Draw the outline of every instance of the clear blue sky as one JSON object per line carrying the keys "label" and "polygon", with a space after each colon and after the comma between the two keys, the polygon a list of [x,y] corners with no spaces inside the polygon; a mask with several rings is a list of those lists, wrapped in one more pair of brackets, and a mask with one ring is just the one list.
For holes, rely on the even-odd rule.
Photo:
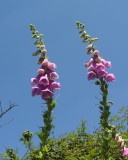
{"label": "clear blue sky", "polygon": [[[127,106],[128,102],[128,72],[127,68],[128,60],[127,46],[128,40],[128,1],[114,0],[65,0],[21,0],[2,0],[0,7],[0,41],[1,45],[0,58],[0,72],[1,76],[0,81],[0,97],[3,107],[7,108],[10,102],[20,105],[9,112],[0,120],[0,124],[6,123],[12,119],[15,119],[9,124],[0,128],[0,152],[4,152],[4,147],[20,148],[19,149],[20,156],[24,152],[24,148],[21,142],[18,141],[23,131],[28,130],[32,131],[34,133],[39,130],[38,126],[42,125],[41,111],[42,101],[39,96],[33,98],[31,95],[31,88],[30,81],[31,77],[35,77],[39,67],[36,63],[38,57],[32,57],[32,54],[36,49],[31,38],[31,33],[29,30],[29,25],[30,23],[34,24],[39,31],[44,34],[45,44],[51,61],[56,63],[58,67],[56,71],[59,73],[60,77],[59,81],[62,85],[62,89],[56,94],[58,104],[55,109],[53,114],[55,118],[55,136],[61,133],[69,132],[75,129],[80,124],[80,120],[88,120],[87,126],[90,133],[98,126],[99,116],[98,101],[96,97],[100,98],[99,92],[99,88],[87,80],[86,75],[87,71],[83,64],[88,61],[90,57],[86,55],[85,45],[81,43],[75,23],[77,20],[85,24],[87,32],[94,37],[98,37],[99,41],[95,44],[99,50],[102,57],[108,60],[112,61],[112,68],[108,72],[112,72],[116,75],[117,81],[110,84],[110,91],[109,98],[115,102],[112,108],[113,113],[117,111],[122,105]],[[35,139],[37,145],[39,140]]]}

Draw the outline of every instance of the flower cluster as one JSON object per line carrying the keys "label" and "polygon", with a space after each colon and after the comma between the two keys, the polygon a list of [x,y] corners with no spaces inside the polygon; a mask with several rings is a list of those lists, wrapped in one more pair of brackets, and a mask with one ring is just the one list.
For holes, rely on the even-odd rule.
{"label": "flower cluster", "polygon": [[37,71],[38,74],[36,78],[32,78],[31,80],[31,84],[33,85],[37,85],[36,87],[32,87],[32,96],[39,95],[41,95],[42,99],[47,99],[53,97],[54,93],[54,90],[56,90],[61,88],[61,86],[59,82],[55,82],[54,79],[58,79],[59,77],[59,75],[55,72],[52,70],[56,68],[56,64],[53,63],[49,61],[48,60],[45,56],[44,59],[42,56],[42,64],[41,68]]}
{"label": "flower cluster", "polygon": [[57,67],[56,64],[53,63],[47,60],[49,59],[46,56],[46,52],[47,52],[46,48],[44,44],[44,40],[42,39],[43,35],[41,34],[39,34],[34,25],[30,24],[30,29],[32,32],[32,38],[35,38],[36,40],[36,42],[34,43],[38,49],[34,54],[33,52],[33,56],[36,56],[40,54],[39,59],[37,63],[37,64],[41,64],[41,68],[37,71],[38,74],[36,78],[31,78],[31,82],[32,86],[35,85],[36,85],[36,87],[32,87],[32,96],[41,95],[42,99],[45,100],[53,97],[54,93],[54,90],[57,90],[61,88],[61,86],[59,82],[55,82],[54,79],[58,79],[59,77],[59,75],[55,72],[52,70],[55,69]]}
{"label": "flower cluster", "polygon": [[122,139],[122,137],[117,134],[115,135],[115,139],[119,144],[120,142],[120,148],[123,149],[123,154],[122,152],[123,157],[128,157],[128,148],[125,147],[124,142],[126,140]]}
{"label": "flower cluster", "polygon": [[87,54],[88,53],[93,53],[93,57],[86,63],[83,65],[86,67],[88,67],[88,80],[93,80],[97,78],[99,79],[104,78],[107,82],[111,82],[116,80],[115,76],[113,75],[115,74],[109,73],[106,71],[106,68],[110,68],[111,67],[111,63],[110,61],[106,61],[102,58],[99,56],[99,52],[98,50],[94,50],[93,46],[90,43],[90,46],[89,44],[87,48],[88,50]]}

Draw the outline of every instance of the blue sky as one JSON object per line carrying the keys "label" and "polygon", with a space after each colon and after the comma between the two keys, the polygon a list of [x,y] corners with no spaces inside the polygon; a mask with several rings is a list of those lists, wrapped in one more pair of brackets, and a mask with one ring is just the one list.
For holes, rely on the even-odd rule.
{"label": "blue sky", "polygon": [[[55,137],[61,133],[69,132],[75,129],[80,124],[80,120],[87,120],[88,131],[91,132],[98,126],[99,120],[99,116],[98,101],[96,97],[100,98],[99,88],[87,80],[86,69],[83,65],[91,57],[86,55],[86,45],[81,43],[75,22],[79,21],[85,24],[87,32],[93,37],[98,37],[99,41],[95,43],[97,49],[99,49],[101,56],[107,60],[112,61],[112,69],[108,70],[116,75],[117,81],[113,83],[110,83],[109,96],[110,100],[113,100],[115,104],[111,107],[114,114],[122,105],[127,106],[128,102],[128,69],[127,71],[128,57],[127,49],[128,33],[127,29],[128,27],[128,12],[127,8],[128,4],[127,0],[122,1],[118,0],[110,0],[106,1],[100,0],[96,1],[92,0],[52,0],[40,0],[36,1],[32,0],[11,0],[13,1],[2,0],[0,7],[0,41],[1,43],[0,70],[1,77],[0,82],[0,98],[3,108],[7,108],[10,102],[20,105],[9,112],[0,120],[0,124],[4,124],[13,119],[13,121],[7,125],[0,128],[0,152],[4,152],[5,147],[19,148],[20,156],[25,152],[21,142],[18,141],[23,131],[28,130],[32,131],[34,133],[39,130],[38,126],[42,125],[41,110],[42,112],[42,99],[38,96],[33,98],[31,95],[31,88],[30,81],[31,77],[35,77],[39,67],[36,63],[38,57],[32,57],[32,54],[36,49],[31,38],[31,33],[29,30],[29,24],[31,23],[35,25],[37,29],[44,35],[45,42],[48,52],[47,54],[51,61],[57,64],[58,67],[56,71],[60,76],[59,80],[62,86],[62,89],[56,93],[57,105],[54,111],[53,115],[55,118]],[[38,141],[35,137],[35,143],[38,144]]]}

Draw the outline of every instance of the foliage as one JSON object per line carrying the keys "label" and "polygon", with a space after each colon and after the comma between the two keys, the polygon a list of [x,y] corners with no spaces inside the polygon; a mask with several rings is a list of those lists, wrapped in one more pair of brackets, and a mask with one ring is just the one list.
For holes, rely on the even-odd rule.
{"label": "foliage", "polygon": [[[47,144],[43,149],[44,150],[40,150],[40,147],[36,147],[32,145],[33,144],[29,142],[32,140],[29,137],[25,138],[26,136],[27,135],[23,134],[29,132],[27,131],[22,134],[23,137],[21,139],[28,149],[26,154],[21,158],[20,158],[16,156],[17,152],[12,149],[8,148],[6,151],[6,155],[3,156],[3,159],[16,160],[22,159],[22,160],[49,160],[98,160],[103,159],[102,150],[102,138],[101,133],[102,135],[102,131],[101,129],[97,129],[94,133],[91,134],[87,132],[86,123],[86,121],[82,121],[80,126],[78,126],[76,130],[69,133],[64,136],[61,135],[57,138],[49,138]],[[112,160],[119,160],[123,159],[122,154],[122,149],[120,149],[120,143],[117,142],[113,137],[113,132],[119,133],[120,127],[119,129],[117,125],[116,132],[114,127],[109,133],[109,137],[111,140],[109,141],[110,149],[108,153],[109,159]],[[124,128],[119,134],[123,136],[121,137],[127,138],[128,137],[128,133],[127,133]],[[116,120],[112,120],[116,123],[118,123],[118,121]],[[31,145],[31,147],[30,148],[30,143]],[[120,115],[123,116],[123,115],[124,114]]]}

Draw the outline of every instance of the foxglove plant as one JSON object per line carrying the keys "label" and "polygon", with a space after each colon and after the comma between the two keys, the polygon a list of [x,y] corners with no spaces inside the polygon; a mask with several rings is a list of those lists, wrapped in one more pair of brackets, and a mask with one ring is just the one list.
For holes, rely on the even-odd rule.
{"label": "foxglove plant", "polygon": [[101,152],[103,156],[104,159],[109,159],[108,154],[107,154],[110,148],[109,143],[109,130],[111,130],[111,127],[108,122],[108,119],[110,115],[110,105],[108,104],[113,104],[113,102],[112,101],[108,101],[108,82],[112,82],[117,80],[116,79],[113,73],[109,73],[105,70],[108,68],[111,68],[111,62],[109,61],[107,61],[102,58],[101,57],[98,50],[95,49],[93,42],[98,40],[98,38],[91,38],[89,34],[86,33],[84,25],[78,22],[76,22],[78,30],[79,29],[80,29],[79,34],[80,34],[80,38],[84,38],[82,42],[89,42],[88,46],[87,47],[87,53],[88,55],[92,54],[92,56],[90,60],[86,63],[83,65],[88,68],[88,71],[87,76],[88,80],[96,80],[95,83],[95,84],[100,86],[101,93],[102,97],[102,99],[100,102],[99,108],[100,110],[101,115],[100,116],[100,124],[103,130],[102,137],[103,142],[102,143],[102,147]]}
{"label": "foxglove plant", "polygon": [[42,66],[38,69],[36,78],[31,78],[32,92],[32,96],[40,95],[42,99],[43,100],[44,100],[48,110],[44,111],[43,116],[44,125],[45,126],[41,127],[41,132],[38,132],[37,134],[41,141],[40,146],[40,148],[46,147],[46,146],[48,139],[48,138],[51,133],[52,128],[54,128],[54,126],[52,124],[53,118],[51,115],[53,110],[56,105],[56,103],[54,100],[54,94],[55,90],[59,90],[61,87],[60,83],[54,80],[59,78],[59,75],[53,70],[57,67],[56,64],[49,61],[47,56],[46,55],[47,51],[45,46],[44,44],[44,40],[42,39],[43,35],[39,35],[38,32],[34,26],[35,25],[30,24],[30,29],[32,32],[32,38],[36,38],[36,42],[34,43],[38,49],[34,54],[33,52],[33,56],[36,56],[40,54],[39,59],[37,63],[41,65]]}

